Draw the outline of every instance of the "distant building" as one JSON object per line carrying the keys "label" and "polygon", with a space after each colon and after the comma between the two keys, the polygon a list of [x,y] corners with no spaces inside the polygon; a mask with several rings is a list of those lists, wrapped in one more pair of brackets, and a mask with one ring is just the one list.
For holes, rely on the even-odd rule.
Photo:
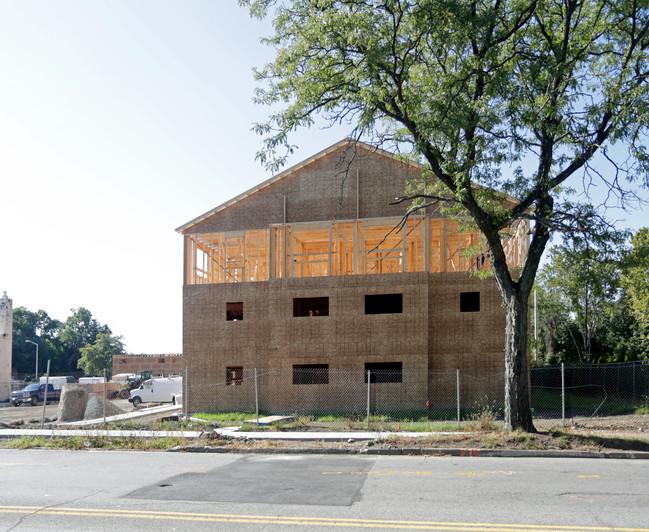
{"label": "distant building", "polygon": [[183,359],[182,354],[121,354],[119,355],[113,355],[113,375],[125,373],[135,373],[138,371],[150,371],[155,375],[160,375],[164,376],[173,375],[181,375],[183,371]]}
{"label": "distant building", "polygon": [[[308,410],[311,399],[320,409],[335,408],[339,393],[334,370],[357,370],[362,388],[364,370],[385,371],[390,375],[380,386],[399,386],[412,392],[412,404],[399,405],[407,409],[421,406],[423,397],[442,396],[425,377],[429,372],[459,370],[488,374],[504,371],[505,311],[493,277],[482,280],[472,272],[490,269],[486,248],[478,231],[459,232],[458,222],[443,218],[436,205],[409,217],[403,228],[396,230],[409,204],[389,204],[404,193],[408,181],[421,177],[422,167],[365,144],[344,140],[178,228],[184,239],[183,352],[188,371],[192,409],[234,409],[252,379],[242,377],[253,367],[274,376],[263,407],[268,411],[295,411],[297,401]],[[503,237],[510,267],[522,266],[528,247],[528,224],[522,220]],[[208,393],[191,393],[193,386],[201,388],[220,383],[233,386],[213,386]],[[305,394],[306,385],[312,385],[314,394]],[[485,380],[483,387],[502,386]]]}

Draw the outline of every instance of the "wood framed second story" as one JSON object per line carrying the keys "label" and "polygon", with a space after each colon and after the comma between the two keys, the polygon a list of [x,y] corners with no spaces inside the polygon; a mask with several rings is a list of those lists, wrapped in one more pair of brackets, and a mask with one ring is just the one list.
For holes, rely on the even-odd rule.
{"label": "wood framed second story", "polygon": [[[440,211],[430,208],[403,221],[407,204],[389,205],[393,199],[402,194],[408,181],[421,175],[421,166],[399,161],[393,156],[360,143],[354,144],[354,152],[349,151],[350,141],[342,141],[301,164],[286,171],[179,228],[184,237],[184,283],[188,285],[269,281],[274,278],[290,278],[413,272],[438,273],[485,270],[490,268],[487,249],[479,231],[465,229],[456,221],[441,217]],[[502,236],[509,266],[514,269],[523,265],[529,244],[527,220],[520,220]]]}

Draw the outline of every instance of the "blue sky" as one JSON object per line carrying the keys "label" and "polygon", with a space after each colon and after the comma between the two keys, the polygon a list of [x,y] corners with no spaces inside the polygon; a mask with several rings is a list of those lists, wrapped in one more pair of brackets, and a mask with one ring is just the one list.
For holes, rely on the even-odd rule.
{"label": "blue sky", "polygon": [[[129,352],[181,352],[182,239],[175,228],[269,177],[254,158],[261,139],[250,131],[253,123],[264,118],[268,110],[252,103],[255,84],[251,68],[272,59],[271,50],[259,43],[260,36],[270,34],[270,25],[253,20],[234,0],[38,1],[0,0],[0,111],[1,239],[0,290],[6,290],[16,306],[46,310],[53,318],[66,319],[72,307],[87,307],[96,318],[124,337]],[[310,155],[346,136],[344,130],[302,132],[299,158]]]}
{"label": "blue sky", "polygon": [[[235,0],[82,0],[0,0],[0,250],[0,290],[6,290],[16,306],[46,310],[52,318],[65,319],[73,308],[84,306],[117,334],[123,335],[128,352],[169,353],[182,351],[182,238],[174,229],[269,177],[254,158],[262,142],[251,130],[253,122],[265,119],[269,109],[253,104],[255,83],[251,69],[272,59],[272,50],[259,43],[260,37],[272,33],[269,23],[252,20]],[[301,147],[291,162],[296,163],[347,136],[347,128],[300,131],[292,140]],[[640,213],[623,224],[638,227],[643,223]]]}

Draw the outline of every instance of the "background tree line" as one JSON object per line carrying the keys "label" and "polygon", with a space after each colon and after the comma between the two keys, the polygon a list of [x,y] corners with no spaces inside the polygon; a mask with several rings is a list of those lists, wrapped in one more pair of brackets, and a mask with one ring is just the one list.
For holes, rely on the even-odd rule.
{"label": "background tree line", "polygon": [[81,371],[90,376],[100,376],[104,369],[112,370],[112,355],[124,353],[123,337],[114,335],[108,325],[102,324],[94,318],[89,310],[85,308],[71,309],[72,314],[64,321],[51,318],[45,310],[31,311],[24,307],[16,307],[13,312],[13,356],[12,373],[34,375],[35,369],[35,347],[26,340],[37,343],[39,347],[39,359],[38,368],[40,376],[45,373],[48,359],[50,360],[50,373],[54,375],[71,374]]}
{"label": "background tree line", "polygon": [[599,238],[570,237],[563,245],[550,248],[548,260],[541,269],[536,281],[538,316],[538,346],[532,341],[532,354],[538,348],[539,364],[616,362],[649,359],[649,228],[641,228],[630,239],[605,237]]}

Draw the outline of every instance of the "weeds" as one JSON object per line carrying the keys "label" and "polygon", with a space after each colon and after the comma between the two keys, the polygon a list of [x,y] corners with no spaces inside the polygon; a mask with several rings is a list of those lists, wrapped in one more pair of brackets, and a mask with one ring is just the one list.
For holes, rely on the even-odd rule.
{"label": "weeds", "polygon": [[152,438],[121,438],[93,437],[80,436],[64,437],[23,436],[19,438],[3,442],[5,448],[25,449],[38,448],[56,448],[72,450],[91,449],[119,449],[152,451],[157,450],[167,450],[180,445],[186,445],[188,440],[176,437]]}
{"label": "weeds", "polygon": [[543,448],[543,447],[538,440],[536,435],[520,431],[515,431],[507,435],[507,440],[514,443],[521,444],[521,447],[527,449],[539,449]]}
{"label": "weeds", "polygon": [[465,426],[466,429],[472,432],[490,431],[498,428],[497,421],[499,413],[494,404],[482,406],[476,414],[472,414]]}
{"label": "weeds", "polygon": [[633,413],[633,414],[638,415],[649,414],[649,396],[643,396],[644,403],[643,404],[636,407]]}

